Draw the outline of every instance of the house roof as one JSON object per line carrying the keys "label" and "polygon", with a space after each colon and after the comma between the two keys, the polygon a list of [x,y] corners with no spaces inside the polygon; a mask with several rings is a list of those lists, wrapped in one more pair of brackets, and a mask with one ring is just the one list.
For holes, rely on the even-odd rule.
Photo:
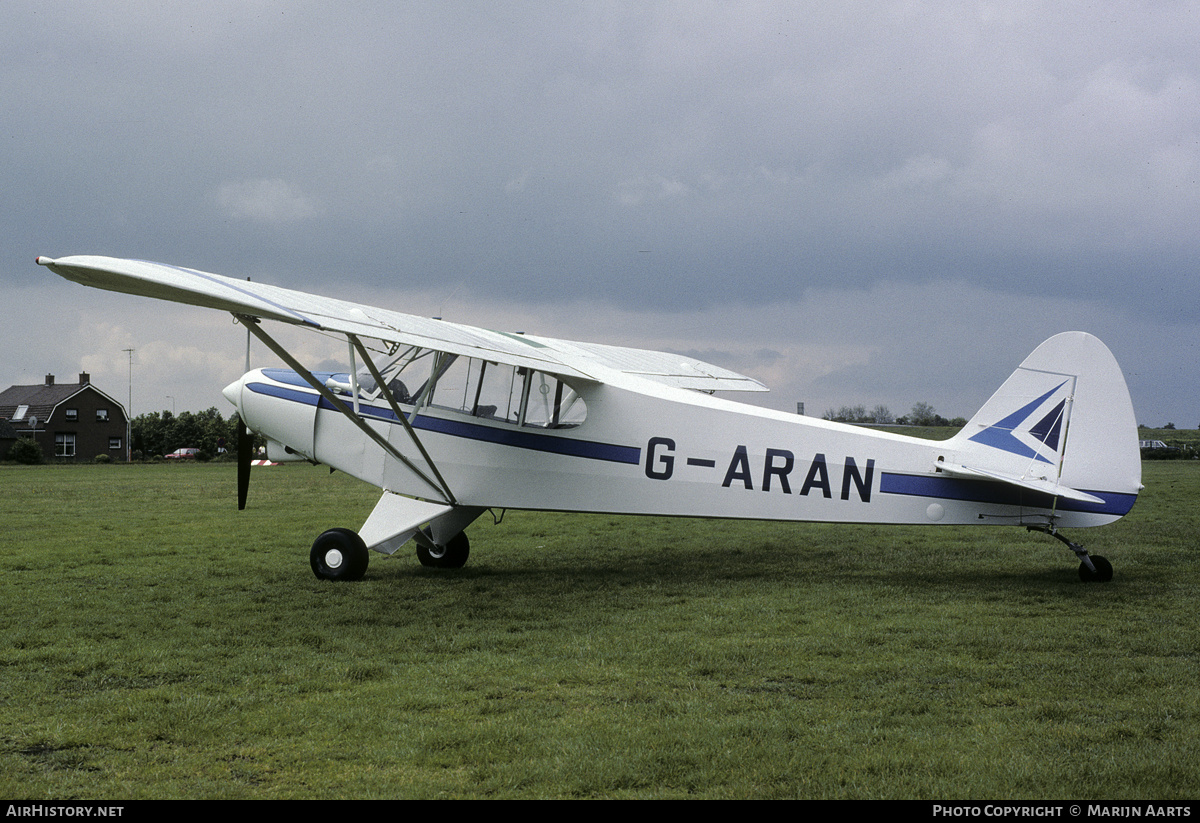
{"label": "house roof", "polygon": [[[89,389],[95,391],[112,403],[124,413],[123,407],[116,401],[89,383],[12,386],[0,393],[0,420],[7,420],[17,422],[28,419],[29,415],[35,415],[40,423],[48,421],[56,407],[78,394]],[[14,420],[17,410],[22,410],[22,416]]]}

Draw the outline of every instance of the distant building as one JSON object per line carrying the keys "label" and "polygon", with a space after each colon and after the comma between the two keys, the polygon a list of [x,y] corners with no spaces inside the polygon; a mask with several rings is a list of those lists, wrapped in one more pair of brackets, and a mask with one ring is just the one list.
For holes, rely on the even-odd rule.
{"label": "distant building", "polygon": [[4,428],[4,423],[17,437],[32,438],[40,445],[47,462],[91,462],[99,454],[107,454],[115,461],[126,461],[127,413],[120,403],[90,384],[90,374],[80,372],[78,384],[56,384],[54,375],[48,374],[43,385],[13,386],[0,393],[0,459],[6,456],[8,450],[15,441]]}
{"label": "distant building", "polygon": [[7,456],[9,450],[18,438],[16,431],[5,420],[0,420],[0,460]]}

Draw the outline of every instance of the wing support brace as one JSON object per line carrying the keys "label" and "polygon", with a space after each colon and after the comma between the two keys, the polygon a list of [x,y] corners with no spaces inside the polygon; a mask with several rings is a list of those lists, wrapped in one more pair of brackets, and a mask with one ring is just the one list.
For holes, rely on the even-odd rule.
{"label": "wing support brace", "polygon": [[[433,490],[440,501],[450,505],[456,505],[457,501],[402,414],[397,415],[404,422],[406,430],[433,471],[437,479],[432,479],[385,438],[336,396],[306,368],[260,327],[255,319],[247,315],[233,313],[239,322],[246,326],[257,338],[315,389],[321,396],[379,446],[413,472]],[[355,338],[351,341],[356,343],[377,380],[381,379],[370,358],[366,357],[359,341]],[[393,399],[389,398],[394,410],[398,411]]]}
{"label": "wing support brace", "polygon": [[[448,485],[438,469],[435,463],[422,444],[408,418],[404,415],[394,397],[390,391],[382,391],[383,395],[387,400],[393,412],[435,476],[449,503],[456,503]],[[378,386],[386,385],[383,377],[358,337],[348,333],[347,338],[358,352]],[[356,404],[358,394],[356,389],[354,393]],[[415,471],[417,470],[405,461]],[[355,376],[355,385],[357,380]]]}

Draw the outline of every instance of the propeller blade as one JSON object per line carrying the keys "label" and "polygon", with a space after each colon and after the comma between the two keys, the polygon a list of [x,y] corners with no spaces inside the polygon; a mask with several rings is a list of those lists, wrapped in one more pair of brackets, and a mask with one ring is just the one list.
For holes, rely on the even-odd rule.
{"label": "propeller blade", "polygon": [[244,421],[239,417],[237,432],[238,491],[238,510],[244,510],[247,498],[251,466],[251,462],[253,458],[253,434],[248,431]]}

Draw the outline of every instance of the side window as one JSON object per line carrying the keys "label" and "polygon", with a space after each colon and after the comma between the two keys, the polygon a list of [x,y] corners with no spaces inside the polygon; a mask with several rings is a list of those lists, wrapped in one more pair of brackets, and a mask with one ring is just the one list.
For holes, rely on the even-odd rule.
{"label": "side window", "polygon": [[383,375],[387,381],[387,388],[399,404],[414,405],[423,400],[429,386],[438,352],[413,348],[412,354],[398,363],[398,368],[391,372],[385,371]]}
{"label": "side window", "polygon": [[433,389],[432,405],[457,411],[471,411],[478,389],[481,361],[471,358],[443,354],[439,362],[439,373]]}
{"label": "side window", "polygon": [[109,414],[107,409],[97,409],[96,414],[96,422],[108,422],[109,418]]}
{"label": "side window", "polygon": [[78,409],[70,408],[65,409],[65,420],[68,422],[76,422],[78,419]]}
{"label": "side window", "polygon": [[581,398],[567,385],[554,376],[539,372],[534,372],[530,375],[528,397],[523,422],[524,426],[546,428],[567,428],[581,425],[586,415],[586,408]]}
{"label": "side window", "polygon": [[487,362],[483,373],[480,390],[473,412],[474,416],[516,424],[519,419],[523,382],[523,377],[519,370],[513,366]]}

